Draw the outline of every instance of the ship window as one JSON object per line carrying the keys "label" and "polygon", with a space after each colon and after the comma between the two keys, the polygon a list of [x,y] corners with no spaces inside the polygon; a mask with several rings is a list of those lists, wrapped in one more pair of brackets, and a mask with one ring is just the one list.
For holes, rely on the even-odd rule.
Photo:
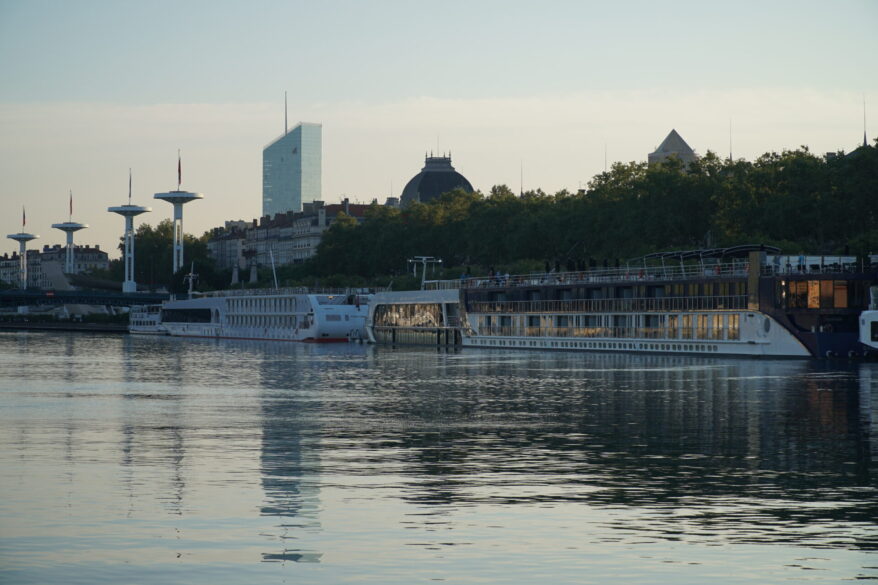
{"label": "ship window", "polygon": [[728,340],[740,340],[739,317],[741,317],[737,314],[732,314],[728,316]]}
{"label": "ship window", "polygon": [[690,339],[692,336],[693,320],[692,315],[687,314],[682,316],[681,324],[682,338],[685,339]]}
{"label": "ship window", "polygon": [[668,315],[667,326],[667,338],[674,339],[678,337],[678,323],[679,317],[676,315]]}
{"label": "ship window", "polygon": [[719,314],[714,314],[712,317],[712,325],[711,338],[714,339],[719,340],[723,339],[723,315]]}
{"label": "ship window", "polygon": [[878,341],[878,321],[873,321],[871,324],[871,341],[875,342]]}
{"label": "ship window", "polygon": [[833,281],[827,280],[822,280],[820,283],[820,305],[824,308],[833,308]]}
{"label": "ship window", "polygon": [[807,282],[807,308],[812,309],[818,309],[820,306],[820,281],[812,280]]}
{"label": "ship window", "polygon": [[833,292],[834,302],[834,308],[848,308],[848,289],[846,281],[834,281],[834,288]]}
{"label": "ship window", "polygon": [[708,315],[704,314],[699,314],[697,317],[697,326],[696,337],[699,339],[706,339],[708,334]]}

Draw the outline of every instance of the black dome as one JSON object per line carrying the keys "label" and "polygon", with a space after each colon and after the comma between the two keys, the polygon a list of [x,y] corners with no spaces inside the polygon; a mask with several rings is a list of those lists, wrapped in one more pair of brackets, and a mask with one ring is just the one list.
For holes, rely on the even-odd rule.
{"label": "black dome", "polygon": [[451,165],[451,159],[450,155],[446,157],[435,157],[429,156],[425,158],[425,165],[421,171],[409,181],[403,190],[401,197],[401,204],[405,206],[415,202],[428,202],[445,193],[459,188],[471,193],[474,189],[467,179],[457,172]]}

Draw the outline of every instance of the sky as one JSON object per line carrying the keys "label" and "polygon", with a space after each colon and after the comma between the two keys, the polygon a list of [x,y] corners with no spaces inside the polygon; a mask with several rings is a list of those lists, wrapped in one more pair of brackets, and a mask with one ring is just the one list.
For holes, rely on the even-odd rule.
{"label": "sky", "polygon": [[[185,207],[184,231],[198,235],[229,220],[255,218],[261,214],[261,150],[284,132],[284,91],[288,92],[288,120],[323,123],[323,200],[368,202],[399,194],[407,181],[421,169],[425,152],[451,152],[454,167],[485,193],[496,183],[518,189],[577,190],[614,162],[643,161],[673,127],[697,151],[747,158],[804,145],[818,153],[852,149],[862,143],[864,108],[870,143],[878,132],[878,0],[739,0],[735,2],[547,1],[270,1],[91,1],[0,0],[0,230],[21,231],[21,205],[27,206],[27,231],[40,234],[39,244],[64,243],[64,234],[49,226],[68,219],[68,191],[73,190],[75,220],[91,225],[76,240],[116,252],[123,221],[105,208],[127,202],[129,167],[133,175],[133,202],[154,209],[140,219],[153,225],[171,215],[171,205],[153,199],[154,193],[176,188],[177,150],[182,150],[183,189],[205,193],[205,198]],[[6,239],[0,254],[18,248]]]}

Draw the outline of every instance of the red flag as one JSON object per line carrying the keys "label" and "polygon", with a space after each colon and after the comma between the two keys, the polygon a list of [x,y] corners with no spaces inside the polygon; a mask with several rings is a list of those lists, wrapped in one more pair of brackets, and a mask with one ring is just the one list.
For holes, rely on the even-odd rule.
{"label": "red flag", "polygon": [[73,204],[72,194],[72,190],[70,190],[69,207],[69,213],[71,218],[72,218]]}
{"label": "red flag", "polygon": [[180,152],[178,149],[178,190],[179,190],[181,183],[181,161]]}
{"label": "red flag", "polygon": [[25,209],[23,205],[22,210],[22,227],[24,228],[26,224],[26,220]]}

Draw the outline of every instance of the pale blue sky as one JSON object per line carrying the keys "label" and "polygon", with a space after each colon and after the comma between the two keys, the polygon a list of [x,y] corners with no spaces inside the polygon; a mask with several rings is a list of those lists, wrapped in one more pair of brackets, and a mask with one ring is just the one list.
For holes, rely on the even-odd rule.
{"label": "pale blue sky", "polygon": [[[698,151],[727,151],[731,118],[736,155],[750,158],[766,151],[808,145],[817,152],[853,148],[862,137],[862,96],[878,122],[878,1],[794,2],[423,2],[53,2],[0,0],[0,205],[10,210],[24,203],[34,207],[30,228],[43,234],[43,243],[61,242],[63,234],[51,234],[48,224],[63,219],[68,187],[73,189],[83,216],[94,227],[82,239],[112,245],[119,225],[102,210],[124,198],[128,166],[135,168],[135,198],[145,203],[152,193],[174,186],[176,148],[184,148],[184,187],[204,191],[207,199],[188,208],[186,230],[198,233],[227,219],[255,217],[260,211],[261,148],[283,130],[282,91],[289,90],[290,119],[324,123],[324,200],[337,201],[344,193],[363,202],[398,191],[420,167],[425,149],[452,149],[455,166],[481,190],[504,181],[517,188],[523,164],[525,188],[574,189],[603,169],[605,143],[609,160],[641,160],[674,127]],[[153,224],[170,211],[154,203]],[[0,228],[15,232],[14,221]]]}

